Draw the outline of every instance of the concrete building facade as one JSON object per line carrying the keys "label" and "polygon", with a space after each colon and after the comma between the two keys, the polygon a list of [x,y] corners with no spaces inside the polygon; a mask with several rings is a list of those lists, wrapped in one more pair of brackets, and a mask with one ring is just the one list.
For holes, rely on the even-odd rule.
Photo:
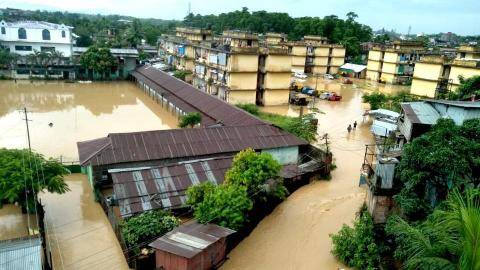
{"label": "concrete building facade", "polygon": [[442,55],[434,55],[424,56],[422,60],[416,63],[416,65],[412,82],[411,93],[416,95],[429,97],[432,98],[437,97],[439,94],[454,90],[459,86],[460,82],[459,78],[461,77],[468,78],[474,76],[480,76],[480,47],[464,46],[460,46],[457,51],[456,58],[452,59]]}
{"label": "concrete building facade", "polygon": [[367,79],[379,82],[394,84],[404,84],[410,82],[414,72],[415,62],[420,60],[426,52],[421,42],[413,41],[395,41],[392,46],[374,46],[369,52],[367,66]]}
{"label": "concrete building facade", "polygon": [[345,54],[345,49],[342,45],[334,44],[328,44],[328,40],[326,38],[317,36],[305,36],[302,41],[291,42],[289,46],[292,56],[292,70],[316,74],[333,74],[337,73],[340,66],[344,64]]}

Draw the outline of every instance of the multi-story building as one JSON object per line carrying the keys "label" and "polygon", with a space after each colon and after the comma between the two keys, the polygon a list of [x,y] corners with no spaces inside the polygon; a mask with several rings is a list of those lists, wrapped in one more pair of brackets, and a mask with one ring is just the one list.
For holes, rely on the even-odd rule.
{"label": "multi-story building", "polygon": [[256,103],[260,105],[279,105],[288,103],[289,93],[289,88],[291,80],[291,56],[288,47],[275,45],[266,44],[265,46],[260,48],[258,75],[257,90]]}
{"label": "multi-story building", "polygon": [[367,79],[368,79],[380,82],[395,84],[402,84],[410,82],[414,72],[415,62],[420,60],[426,51],[424,48],[422,43],[417,41],[395,41],[392,46],[377,46],[372,48],[369,52],[367,66]]}
{"label": "multi-story building", "polygon": [[72,50],[74,41],[71,30],[74,27],[67,26],[63,24],[56,24],[39,21],[30,21],[6,22],[2,20],[0,23],[0,44],[12,52],[23,56],[26,55],[31,54],[35,51],[54,51],[61,52],[64,57],[70,57],[72,54]]}
{"label": "multi-story building", "polygon": [[291,48],[292,60],[292,70],[316,74],[333,74],[337,73],[340,66],[344,64],[345,54],[345,49],[342,45],[334,44],[328,44],[328,40],[326,38],[317,36],[305,36],[302,41],[295,41],[290,43],[289,46]]}
{"label": "multi-story building", "polygon": [[434,55],[424,56],[422,60],[416,63],[415,70],[412,82],[411,93],[417,95],[429,97],[436,97],[441,93],[445,93],[455,89],[460,83],[459,76],[466,78],[480,75],[480,47],[467,46],[463,45],[458,48],[456,58],[452,59],[442,55]]}

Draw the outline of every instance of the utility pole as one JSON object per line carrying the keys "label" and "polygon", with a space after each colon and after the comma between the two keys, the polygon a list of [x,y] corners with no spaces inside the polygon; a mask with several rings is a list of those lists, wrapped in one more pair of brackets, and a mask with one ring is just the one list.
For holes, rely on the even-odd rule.
{"label": "utility pole", "polygon": [[328,133],[325,133],[323,137],[324,140],[325,138],[326,152],[329,153],[329,144],[328,137]]}
{"label": "utility pole", "polygon": [[29,151],[31,152],[31,143],[30,139],[29,126],[28,122],[32,120],[30,120],[29,121],[28,116],[26,107],[25,106],[23,110],[25,117],[26,118],[22,120],[25,120],[27,132],[27,136],[28,140]]}

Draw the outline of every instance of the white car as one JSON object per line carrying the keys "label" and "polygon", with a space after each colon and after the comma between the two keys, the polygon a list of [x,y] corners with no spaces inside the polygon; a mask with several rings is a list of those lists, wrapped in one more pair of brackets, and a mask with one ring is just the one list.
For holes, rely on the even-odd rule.
{"label": "white car", "polygon": [[333,80],[334,78],[334,76],[330,74],[325,74],[324,77],[326,79]]}
{"label": "white car", "polygon": [[304,79],[308,78],[306,77],[308,76],[301,72],[295,72],[294,76],[297,78]]}

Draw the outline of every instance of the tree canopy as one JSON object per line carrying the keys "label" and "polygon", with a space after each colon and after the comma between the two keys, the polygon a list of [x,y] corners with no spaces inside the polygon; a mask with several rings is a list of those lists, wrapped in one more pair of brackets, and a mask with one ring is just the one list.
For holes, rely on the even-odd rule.
{"label": "tree canopy", "polygon": [[46,189],[49,192],[58,193],[62,194],[70,190],[62,177],[69,172],[60,163],[52,159],[47,160],[41,155],[25,149],[21,150],[0,148],[0,205],[3,203],[13,203],[18,202],[30,212],[34,212],[34,195]]}
{"label": "tree canopy", "polygon": [[134,252],[138,254],[140,249],[155,239],[151,238],[159,237],[175,228],[180,224],[180,220],[166,212],[161,210],[152,210],[133,217],[128,218],[120,224],[121,228],[122,234],[129,248],[133,248]]}
{"label": "tree canopy", "polygon": [[92,70],[102,75],[103,79],[107,73],[111,71],[112,68],[117,66],[118,63],[111,53],[109,48],[105,47],[90,46],[88,50],[81,55],[80,59],[80,63],[84,68]]}
{"label": "tree canopy", "polygon": [[198,112],[190,112],[180,117],[179,126],[181,128],[189,127],[193,128],[196,125],[201,123],[201,114]]}
{"label": "tree canopy", "polygon": [[208,28],[219,34],[222,30],[233,29],[246,30],[260,33],[273,32],[284,33],[288,34],[289,39],[298,40],[307,35],[318,35],[326,37],[333,43],[338,43],[343,44],[346,48],[347,56],[354,57],[360,54],[360,43],[370,41],[372,37],[372,29],[368,26],[361,24],[356,21],[358,17],[357,13],[351,12],[347,13],[345,20],[333,15],[323,17],[325,18],[313,17],[308,17],[292,18],[289,14],[284,13],[261,11],[256,11],[250,12],[245,6],[243,9],[217,15],[194,15],[192,13],[185,17],[184,24],[189,26]]}
{"label": "tree canopy", "polygon": [[401,209],[410,219],[421,219],[430,213],[441,201],[445,200],[449,192],[456,188],[461,190],[470,186],[478,186],[480,182],[480,140],[480,119],[465,120],[462,126],[458,126],[450,119],[440,119],[437,124],[433,126],[432,130],[415,139],[404,147],[404,153],[396,171],[396,176],[401,184],[400,193],[393,197]]}
{"label": "tree canopy", "polygon": [[446,202],[435,210],[427,219],[419,224],[410,224],[398,216],[393,216],[389,218],[386,228],[387,233],[394,236],[397,246],[395,253],[395,258],[404,262],[404,269],[443,269],[449,269],[453,270],[460,269],[480,269],[480,193],[478,189],[467,189],[462,193],[457,190],[455,190],[450,193]]}
{"label": "tree canopy", "polygon": [[460,84],[456,90],[448,94],[448,98],[450,99],[459,100],[463,100],[470,99],[473,97],[477,98],[476,99],[480,98],[480,76],[473,76],[469,78],[465,78],[461,76],[459,78]]}

